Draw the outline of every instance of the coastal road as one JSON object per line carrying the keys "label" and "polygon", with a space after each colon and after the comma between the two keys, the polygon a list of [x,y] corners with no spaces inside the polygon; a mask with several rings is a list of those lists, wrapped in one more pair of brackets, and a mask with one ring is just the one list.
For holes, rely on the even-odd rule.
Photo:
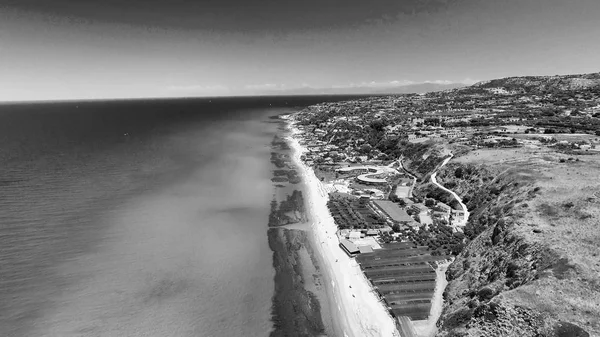
{"label": "coastal road", "polygon": [[460,204],[464,212],[464,215],[461,220],[455,223],[454,226],[459,227],[464,227],[468,220],[470,214],[468,210],[466,205],[462,201],[462,200],[455,192],[451,190],[446,188],[437,182],[436,177],[439,170],[444,166],[453,158],[453,154],[451,152],[449,157],[445,159],[441,166],[431,176],[431,182],[433,183],[442,189],[452,194]]}

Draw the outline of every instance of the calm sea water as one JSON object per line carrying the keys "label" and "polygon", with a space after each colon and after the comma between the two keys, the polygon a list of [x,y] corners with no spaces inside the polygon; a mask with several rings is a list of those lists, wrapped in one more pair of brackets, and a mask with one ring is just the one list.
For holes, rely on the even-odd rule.
{"label": "calm sea water", "polygon": [[270,142],[277,129],[267,118],[292,105],[306,105],[322,101],[323,97],[304,98],[90,102],[0,106],[0,336],[263,336],[271,330],[271,300],[274,290],[272,260],[266,236],[269,205],[273,192],[269,164]]}

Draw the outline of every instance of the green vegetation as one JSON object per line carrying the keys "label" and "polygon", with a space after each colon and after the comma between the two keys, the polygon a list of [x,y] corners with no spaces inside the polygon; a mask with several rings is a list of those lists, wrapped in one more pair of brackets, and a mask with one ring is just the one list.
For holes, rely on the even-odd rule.
{"label": "green vegetation", "polygon": [[295,223],[306,220],[304,201],[302,192],[298,190],[294,190],[291,195],[288,195],[286,199],[278,203],[277,200],[273,199],[270,205],[270,211],[268,225],[269,227],[273,227]]}

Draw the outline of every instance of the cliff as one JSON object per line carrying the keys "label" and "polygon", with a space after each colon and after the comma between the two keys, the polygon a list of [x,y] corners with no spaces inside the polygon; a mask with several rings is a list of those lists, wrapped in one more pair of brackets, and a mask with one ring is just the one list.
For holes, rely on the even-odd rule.
{"label": "cliff", "polygon": [[472,214],[465,232],[471,240],[448,268],[447,275],[449,283],[444,294],[445,302],[443,312],[438,324],[438,336],[598,336],[600,332],[600,266],[597,249],[600,239],[597,233],[599,185],[589,184],[600,169],[598,157],[560,164],[560,154],[549,154],[540,161],[532,161],[527,154],[515,152],[516,161],[504,162],[493,161],[493,156],[468,155],[443,168],[438,175],[442,184],[451,188],[464,198]]}

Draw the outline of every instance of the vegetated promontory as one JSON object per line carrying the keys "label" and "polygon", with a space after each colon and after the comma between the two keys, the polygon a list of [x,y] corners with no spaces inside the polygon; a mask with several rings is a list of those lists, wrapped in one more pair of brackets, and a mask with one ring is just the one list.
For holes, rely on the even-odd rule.
{"label": "vegetated promontory", "polygon": [[587,336],[600,334],[600,260],[598,249],[600,238],[598,227],[600,212],[600,186],[597,181],[600,170],[600,157],[587,155],[569,159],[562,153],[537,149],[520,148],[516,149],[485,149],[475,151],[458,158],[439,172],[440,183],[451,188],[461,196],[472,213],[464,234],[471,240],[447,271],[449,282],[444,295],[446,300],[442,316],[438,324],[438,336]]}

